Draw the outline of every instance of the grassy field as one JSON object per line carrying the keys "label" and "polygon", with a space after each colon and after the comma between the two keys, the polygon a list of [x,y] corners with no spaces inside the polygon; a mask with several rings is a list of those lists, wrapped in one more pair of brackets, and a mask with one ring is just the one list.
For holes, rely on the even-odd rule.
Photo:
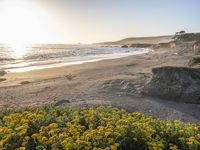
{"label": "grassy field", "polygon": [[170,149],[173,150],[179,149],[184,150],[200,150],[200,131],[199,126],[192,124],[187,124],[180,121],[165,121],[141,114],[137,112],[129,113],[124,110],[116,108],[103,106],[95,107],[74,108],[63,106],[65,107],[56,107],[52,105],[46,105],[44,106],[34,106],[23,108],[4,110],[0,111],[0,149],[5,150],[17,149],[20,150],[28,149],[33,150],[41,150],[46,149],[51,150],[60,150],[64,149],[66,150],[77,149],[81,150],[88,149],[100,150],[101,149],[111,150],[123,149],[154,150]]}

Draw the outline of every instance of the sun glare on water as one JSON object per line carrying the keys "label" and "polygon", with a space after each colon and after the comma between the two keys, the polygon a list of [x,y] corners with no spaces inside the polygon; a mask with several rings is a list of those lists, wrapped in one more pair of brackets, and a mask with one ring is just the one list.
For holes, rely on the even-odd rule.
{"label": "sun glare on water", "polygon": [[27,52],[28,49],[25,47],[28,45],[21,43],[12,43],[10,44],[11,50],[12,52],[14,57],[18,58],[22,58]]}

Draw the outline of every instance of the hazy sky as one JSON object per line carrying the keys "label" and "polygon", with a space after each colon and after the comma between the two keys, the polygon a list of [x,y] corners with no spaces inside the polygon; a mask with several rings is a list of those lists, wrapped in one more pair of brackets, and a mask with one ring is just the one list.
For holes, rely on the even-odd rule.
{"label": "hazy sky", "polygon": [[140,36],[165,35],[172,34],[180,30],[185,30],[188,32],[200,32],[200,18],[199,20],[200,12],[200,0],[0,0],[0,42],[8,42],[13,43],[17,42],[48,43],[74,43],[78,42],[85,43],[91,43],[96,42],[117,40],[128,37]]}

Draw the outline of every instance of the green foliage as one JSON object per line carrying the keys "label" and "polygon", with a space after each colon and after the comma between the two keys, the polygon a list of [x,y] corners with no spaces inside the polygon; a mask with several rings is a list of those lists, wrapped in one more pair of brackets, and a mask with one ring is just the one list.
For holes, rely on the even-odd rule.
{"label": "green foliage", "polygon": [[167,149],[176,150],[176,149],[189,150],[200,149],[200,131],[198,126],[194,124],[187,124],[180,121],[163,121],[137,112],[129,113],[121,109],[111,107],[102,107],[104,106],[96,107],[73,108],[67,107],[56,107],[52,105],[45,106],[35,106],[24,108],[5,110],[0,111],[0,149],[6,150],[15,149],[22,150],[26,149],[35,150],[41,150],[45,149],[52,150],[90,149],[98,150],[102,149],[111,150],[124,149],[155,150],[169,150]]}
{"label": "green foliage", "polygon": [[200,55],[195,55],[191,57],[188,64],[191,66],[195,65],[200,64]]}

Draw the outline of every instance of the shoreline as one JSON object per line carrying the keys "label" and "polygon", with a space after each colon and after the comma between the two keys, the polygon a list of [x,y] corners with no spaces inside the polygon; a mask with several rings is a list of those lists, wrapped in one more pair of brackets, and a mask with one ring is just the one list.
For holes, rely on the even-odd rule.
{"label": "shoreline", "polygon": [[53,68],[69,66],[76,65],[80,65],[85,63],[89,63],[101,61],[105,60],[116,59],[126,57],[138,55],[146,54],[153,51],[148,48],[146,48],[145,47],[146,51],[140,51],[128,53],[120,53],[113,55],[113,54],[108,57],[109,56],[105,57],[105,56],[92,57],[92,59],[88,59],[84,60],[71,62],[67,62],[53,63],[48,65],[48,64],[41,65],[35,66],[30,66],[22,68],[16,68],[5,70],[7,69],[3,70],[11,73],[18,72],[27,72],[37,70],[39,70]]}
{"label": "shoreline", "polygon": [[[120,47],[116,48],[111,46],[109,47],[94,46],[90,45],[88,47],[84,47],[79,45],[76,46],[78,47],[67,47],[62,49],[58,49],[58,51],[54,51],[50,48],[46,50],[44,49],[48,47],[44,47],[36,56],[35,51],[36,53],[38,49],[26,49],[27,53],[24,57],[17,57],[16,59],[10,58],[13,61],[8,61],[2,62],[2,64],[0,67],[0,71],[15,72],[24,72],[34,70],[39,70],[39,69],[56,67],[67,66],[76,64],[80,64],[89,62],[93,62],[101,60],[112,59],[124,57],[132,55],[136,55],[146,53],[147,53],[151,50],[148,48],[132,48],[134,47],[124,48]],[[7,55],[7,53],[3,51],[0,55]],[[30,51],[29,53],[27,52]]]}
{"label": "shoreline", "polygon": [[[106,64],[107,65],[111,63],[111,65],[109,66],[115,67],[115,66],[114,62],[116,65],[120,64],[115,62],[122,61],[121,62],[121,64],[126,64],[126,57],[128,61],[130,58],[134,58],[135,56],[142,57],[152,52],[152,50],[146,53],[136,54],[132,55],[134,54],[125,55],[120,57],[106,58],[101,59],[93,60],[86,61],[82,63],[81,62],[76,63],[66,64],[60,65],[60,64],[50,67],[38,69],[31,70],[19,71],[13,72],[8,71],[4,77],[6,80],[0,83],[0,88],[2,88],[12,86],[19,86],[21,82],[32,81],[30,82],[41,81],[47,79],[55,78],[55,77],[64,75],[69,72],[68,71],[64,71],[68,69],[72,72],[78,72],[81,70],[90,69],[94,69],[97,67],[106,67],[102,64]],[[14,77],[17,76],[17,78]]]}

